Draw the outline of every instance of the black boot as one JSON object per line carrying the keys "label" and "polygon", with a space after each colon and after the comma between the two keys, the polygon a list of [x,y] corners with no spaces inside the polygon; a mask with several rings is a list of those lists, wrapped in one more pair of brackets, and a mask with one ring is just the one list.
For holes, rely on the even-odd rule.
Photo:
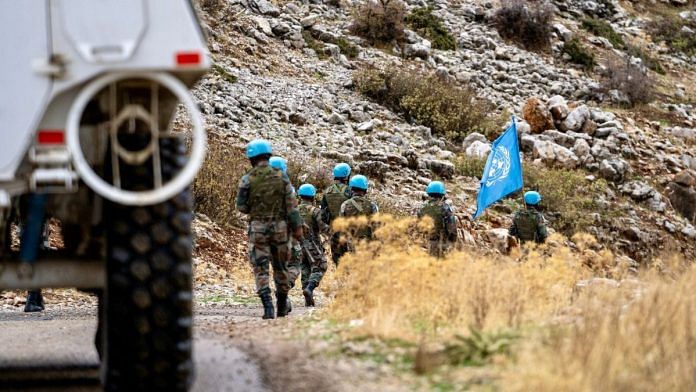
{"label": "black boot", "polygon": [[44,301],[40,290],[32,290],[28,292],[24,312],[39,312],[44,310]]}
{"label": "black boot", "polygon": [[314,307],[315,303],[313,295],[313,291],[316,287],[316,283],[314,282],[310,282],[307,287],[303,290],[303,294],[305,298],[305,306],[310,307]]}
{"label": "black boot", "polygon": [[260,294],[260,297],[263,305],[264,311],[263,319],[273,319],[275,318],[273,302],[272,301],[271,294],[269,293],[262,293],[264,294]]}
{"label": "black boot", "polygon": [[284,317],[289,313],[288,308],[288,294],[286,293],[281,293],[277,291],[276,290],[277,308],[277,316],[280,317]]}

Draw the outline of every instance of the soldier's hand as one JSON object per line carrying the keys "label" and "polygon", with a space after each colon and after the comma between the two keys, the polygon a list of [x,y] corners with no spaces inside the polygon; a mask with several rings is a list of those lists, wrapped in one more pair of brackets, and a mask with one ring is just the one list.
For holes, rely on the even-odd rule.
{"label": "soldier's hand", "polygon": [[295,239],[299,241],[302,240],[303,236],[303,228],[301,227],[295,228],[292,234]]}

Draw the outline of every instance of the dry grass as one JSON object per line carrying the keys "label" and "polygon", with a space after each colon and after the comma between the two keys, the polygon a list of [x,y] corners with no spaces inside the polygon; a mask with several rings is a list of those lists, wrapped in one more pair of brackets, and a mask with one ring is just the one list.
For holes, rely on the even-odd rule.
{"label": "dry grass", "polygon": [[[355,335],[386,339],[399,339],[420,345],[436,343],[445,348],[437,355],[451,358],[438,360],[439,366],[448,363],[456,369],[443,370],[439,375],[455,385],[460,366],[487,366],[493,390],[576,391],[684,391],[696,388],[696,268],[678,260],[667,262],[656,260],[649,269],[633,277],[621,258],[599,249],[596,241],[589,235],[575,235],[570,248],[562,237],[556,235],[545,245],[514,252],[512,256],[493,256],[466,252],[454,253],[443,260],[432,259],[423,251],[422,240],[430,225],[425,221],[378,216],[371,223],[378,225],[375,242],[358,244],[356,252],[343,258],[335,276],[325,287],[332,286],[335,296],[328,309],[329,317],[358,326],[352,330]],[[338,221],[337,228],[347,231],[369,222],[363,219],[356,221]],[[596,279],[582,288],[576,283],[598,275],[611,276],[616,280]],[[421,348],[416,355],[416,366],[427,351]]]}
{"label": "dry grass", "polygon": [[[361,333],[384,338],[398,338],[416,341],[423,334],[436,338],[444,338],[465,332],[469,326],[485,329],[522,326],[554,315],[570,302],[575,282],[589,274],[583,255],[575,254],[555,240],[550,245],[534,249],[524,256],[498,257],[466,252],[454,253],[444,260],[438,260],[427,255],[422,245],[428,229],[428,223],[413,218],[399,219],[382,215],[373,220],[380,226],[375,232],[376,242],[359,244],[355,252],[342,259],[337,272],[335,287],[340,287],[329,309],[330,315],[339,320],[363,319]],[[368,223],[366,219],[335,223],[341,230],[348,233],[357,225]]]}

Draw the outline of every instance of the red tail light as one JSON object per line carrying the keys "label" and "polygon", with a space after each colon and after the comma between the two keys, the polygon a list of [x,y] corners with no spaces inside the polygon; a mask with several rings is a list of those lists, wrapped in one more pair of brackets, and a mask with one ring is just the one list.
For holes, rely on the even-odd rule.
{"label": "red tail light", "polygon": [[176,53],[176,64],[180,66],[184,66],[199,65],[202,61],[202,56],[200,52],[189,51],[187,52],[180,52]]}
{"label": "red tail light", "polygon": [[43,145],[56,145],[65,143],[65,136],[63,130],[39,130],[37,134],[37,138],[38,144]]}

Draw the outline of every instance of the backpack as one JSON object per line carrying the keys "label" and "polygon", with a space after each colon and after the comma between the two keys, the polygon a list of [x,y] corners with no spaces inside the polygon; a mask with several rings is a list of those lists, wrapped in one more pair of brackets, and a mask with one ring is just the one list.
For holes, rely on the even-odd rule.
{"label": "backpack", "polygon": [[282,220],[286,218],[286,183],[283,172],[269,166],[259,166],[252,169],[248,174],[249,182],[249,192],[250,218],[253,220],[264,220],[275,219]]}
{"label": "backpack", "polygon": [[538,215],[535,211],[527,210],[525,211],[521,211],[516,214],[514,218],[514,223],[517,230],[517,236],[520,240],[524,242],[529,241],[537,241]]}
{"label": "backpack", "polygon": [[313,219],[314,219],[314,215],[315,207],[309,204],[299,204],[298,209],[302,218],[303,222],[304,233],[305,237],[314,237],[315,235],[314,231],[315,227]]}
{"label": "backpack", "polygon": [[340,216],[340,212],[341,206],[345,201],[349,199],[346,195],[347,189],[347,185],[343,184],[335,183],[324,192],[329,214],[330,221]]}
{"label": "backpack", "polygon": [[434,228],[432,233],[432,237],[439,237],[443,234],[445,234],[444,213],[444,207],[441,203],[437,202],[430,201],[425,204],[421,210],[421,216],[428,216],[432,219],[434,224]]}
{"label": "backpack", "polygon": [[[365,216],[370,216],[373,214],[372,203],[367,197],[361,196],[357,196],[349,199],[345,202],[346,206],[344,210],[344,216],[348,217]],[[357,229],[354,235],[357,239],[368,238],[372,238],[372,228],[369,224],[368,226]]]}

